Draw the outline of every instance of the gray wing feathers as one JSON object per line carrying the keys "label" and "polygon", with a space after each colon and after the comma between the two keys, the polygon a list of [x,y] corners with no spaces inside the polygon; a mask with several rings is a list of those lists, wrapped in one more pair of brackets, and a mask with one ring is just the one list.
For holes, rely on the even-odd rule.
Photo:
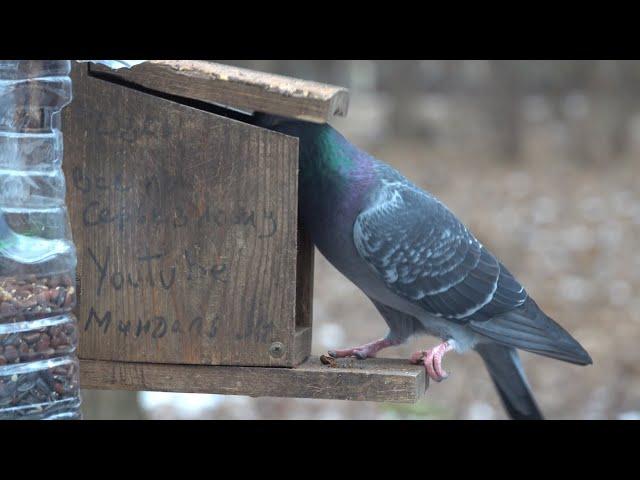
{"label": "gray wing feathers", "polygon": [[545,356],[581,365],[591,364],[592,360],[586,350],[559,325],[545,314],[532,299],[528,298],[522,306],[505,313],[495,316],[489,321],[469,321],[469,327],[476,332],[484,336],[504,345],[515,347]]}
{"label": "gray wing feathers", "polygon": [[354,242],[359,253],[380,276],[391,290],[420,305],[432,314],[454,320],[465,321],[470,317],[485,319],[496,313],[507,311],[521,305],[527,297],[526,292],[493,255],[484,248],[458,219],[438,200],[413,186],[395,181],[382,188],[372,206],[361,213],[354,224]]}

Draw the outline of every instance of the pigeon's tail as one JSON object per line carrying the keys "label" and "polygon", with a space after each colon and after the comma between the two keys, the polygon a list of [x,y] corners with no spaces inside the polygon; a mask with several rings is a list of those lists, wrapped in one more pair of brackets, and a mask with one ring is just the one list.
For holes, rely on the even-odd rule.
{"label": "pigeon's tail", "polygon": [[501,344],[509,347],[513,347],[556,359],[580,365],[587,365],[592,363],[592,359],[583,347],[565,330],[543,312],[531,298],[528,298],[522,306],[503,314],[491,318],[485,321],[471,321],[468,326],[476,332]]}
{"label": "pigeon's tail", "polygon": [[476,350],[483,359],[500,396],[503,404],[510,417],[515,420],[540,420],[544,419],[537,405],[529,386],[520,361],[517,351],[513,348],[493,343],[484,343],[476,346]]}

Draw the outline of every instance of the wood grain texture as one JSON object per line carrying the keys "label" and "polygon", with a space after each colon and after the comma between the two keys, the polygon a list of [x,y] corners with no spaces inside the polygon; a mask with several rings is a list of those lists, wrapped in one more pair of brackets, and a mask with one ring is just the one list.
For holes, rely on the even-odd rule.
{"label": "wood grain texture", "polygon": [[346,116],[348,108],[349,96],[345,88],[220,64],[207,61],[181,60],[153,60],[129,69],[125,68],[115,71],[101,65],[90,65],[90,72],[103,76],[126,81],[136,85],[156,91],[202,101],[233,108],[248,112],[261,112],[320,123],[326,122],[334,116]]}
{"label": "wood grain texture", "polygon": [[384,359],[357,360],[353,359],[339,359],[337,368],[322,365],[317,357],[312,357],[296,368],[201,366],[142,364],[85,360],[81,362],[81,388],[140,390],[227,394],[237,395],[334,399],[414,403],[425,393],[427,382],[424,367],[409,364],[406,360]]}
{"label": "wood grain texture", "polygon": [[[77,313],[81,330],[79,356],[86,359],[184,364],[292,366],[309,354],[310,338],[302,336],[307,354],[295,343],[297,322],[310,326],[310,307],[297,304],[298,227],[297,220],[298,140],[89,76],[86,65],[73,66],[74,101],[64,112],[65,163],[70,214],[79,260],[78,273],[83,288]],[[284,346],[275,357],[269,347],[277,341]],[[310,302],[309,291],[304,298]]]}
{"label": "wood grain texture", "polygon": [[313,296],[314,262],[315,247],[308,233],[301,225],[301,220],[299,216],[298,221],[299,228],[298,235],[297,279],[297,295],[298,301],[297,305],[298,309],[296,313],[296,326],[301,327],[311,327],[313,314],[312,310]]}
{"label": "wood grain texture", "polygon": [[298,365],[304,362],[310,355],[312,344],[312,329],[310,325],[302,327],[296,326],[296,329],[294,339],[294,354],[293,352],[294,365]]}

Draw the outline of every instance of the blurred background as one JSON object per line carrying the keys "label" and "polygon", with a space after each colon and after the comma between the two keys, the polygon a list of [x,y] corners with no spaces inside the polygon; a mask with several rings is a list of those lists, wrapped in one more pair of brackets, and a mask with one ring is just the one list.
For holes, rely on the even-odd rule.
{"label": "blurred background", "polygon": [[[487,247],[497,253],[542,308],[571,332],[592,355],[594,366],[578,367],[523,352],[525,369],[542,410],[549,419],[640,419],[640,178],[640,61],[304,61],[262,61],[221,61],[219,62],[344,86],[351,89],[349,116],[331,123],[352,142],[400,170],[407,178],[441,198]],[[441,384],[432,384],[424,398],[414,406],[360,402],[129,392],[83,391],[84,418],[215,419],[506,419],[490,380],[478,356],[449,354],[443,362],[451,377]],[[317,253],[315,272],[313,354],[364,343],[386,334],[386,325],[366,298]],[[381,356],[407,358],[415,349],[432,347],[438,340],[422,336],[406,345],[384,351]]]}

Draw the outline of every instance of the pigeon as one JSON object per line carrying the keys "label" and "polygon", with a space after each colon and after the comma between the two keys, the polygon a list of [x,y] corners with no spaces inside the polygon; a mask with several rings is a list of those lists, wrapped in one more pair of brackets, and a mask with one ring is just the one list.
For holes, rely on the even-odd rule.
{"label": "pigeon", "polygon": [[438,383],[449,376],[442,366],[443,355],[452,351],[463,353],[473,350],[482,358],[507,412],[512,419],[544,419],[527,381],[518,353],[518,349],[579,365],[590,365],[592,361],[586,350],[561,326],[545,314],[505,265],[475,237],[471,231],[435,196],[415,185],[393,168],[356,147],[329,125],[262,115],[256,124],[299,139],[299,188],[301,221],[316,247],[327,260],[370,299],[387,324],[389,331],[385,337],[357,347],[330,351],[332,357],[372,358],[382,349],[403,343],[411,336],[425,334],[442,340],[437,346],[414,353],[409,361],[423,365],[429,378]]}

